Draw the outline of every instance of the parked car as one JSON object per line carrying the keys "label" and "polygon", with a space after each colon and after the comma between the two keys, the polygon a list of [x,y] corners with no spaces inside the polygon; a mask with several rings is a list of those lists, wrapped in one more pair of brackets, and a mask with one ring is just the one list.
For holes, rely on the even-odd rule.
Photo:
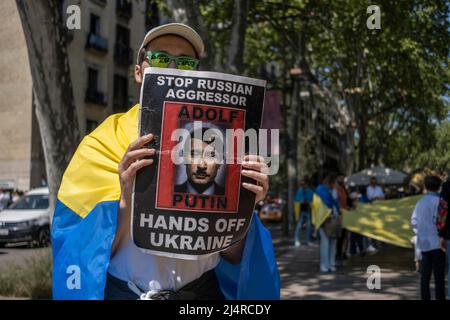
{"label": "parked car", "polygon": [[281,198],[268,197],[265,201],[261,206],[261,208],[259,212],[259,216],[262,221],[265,221],[278,222],[282,221],[282,214],[283,202]]}
{"label": "parked car", "polygon": [[0,212],[0,247],[8,243],[27,242],[32,246],[37,245],[44,247],[50,245],[50,220],[49,197],[49,191],[47,187],[31,190],[22,197],[16,202],[12,204],[6,209]]}

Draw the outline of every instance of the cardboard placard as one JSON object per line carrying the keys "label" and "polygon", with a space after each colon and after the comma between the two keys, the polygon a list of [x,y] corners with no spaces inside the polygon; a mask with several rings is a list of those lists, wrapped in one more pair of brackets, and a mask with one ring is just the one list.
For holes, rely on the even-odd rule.
{"label": "cardboard placard", "polygon": [[143,251],[164,256],[187,259],[196,259],[225,249],[244,238],[250,223],[254,207],[255,195],[240,185],[252,180],[240,175],[241,165],[237,158],[248,152],[243,133],[248,129],[260,129],[264,102],[266,81],[214,72],[205,72],[158,68],[146,68],[141,91],[139,122],[139,137],[151,133],[156,137],[148,146],[156,149],[157,155],[153,157],[154,163],[138,171],[134,184],[131,231],[133,241]]}

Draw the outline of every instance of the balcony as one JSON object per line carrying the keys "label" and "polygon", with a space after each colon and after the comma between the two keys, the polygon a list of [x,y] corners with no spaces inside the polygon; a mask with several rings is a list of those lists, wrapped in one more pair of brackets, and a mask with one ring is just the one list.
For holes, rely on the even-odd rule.
{"label": "balcony", "polygon": [[87,103],[91,103],[99,105],[106,106],[107,104],[106,98],[104,94],[96,89],[94,89],[88,88],[86,91],[85,102]]}
{"label": "balcony", "polygon": [[114,56],[114,60],[118,65],[127,67],[131,65],[133,61],[133,50],[131,49],[127,46],[119,44],[116,44],[115,47]]}
{"label": "balcony", "polygon": [[87,37],[86,49],[91,49],[99,53],[103,54],[107,53],[108,49],[108,40],[98,35],[93,33],[89,33]]}
{"label": "balcony", "polygon": [[116,14],[120,17],[125,18],[123,19],[129,20],[132,16],[132,3],[131,1],[123,0],[117,0],[116,3]]}
{"label": "balcony", "polygon": [[107,2],[107,0],[90,0],[93,2],[101,6],[105,6]]}

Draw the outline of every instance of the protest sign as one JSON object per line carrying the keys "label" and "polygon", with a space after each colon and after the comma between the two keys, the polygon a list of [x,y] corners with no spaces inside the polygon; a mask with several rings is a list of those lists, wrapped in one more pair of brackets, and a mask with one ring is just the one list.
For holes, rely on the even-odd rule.
{"label": "protest sign", "polygon": [[266,81],[214,72],[204,72],[159,68],[146,68],[141,91],[139,126],[139,135],[154,134],[155,138],[148,146],[157,149],[153,164],[138,171],[133,192],[132,237],[135,244],[145,251],[155,254],[178,258],[193,259],[223,250],[244,238],[250,223],[254,207],[255,195],[241,186],[241,182],[254,182],[249,178],[240,175],[243,155],[251,152],[252,146],[246,142],[247,133],[260,128],[264,102]]}

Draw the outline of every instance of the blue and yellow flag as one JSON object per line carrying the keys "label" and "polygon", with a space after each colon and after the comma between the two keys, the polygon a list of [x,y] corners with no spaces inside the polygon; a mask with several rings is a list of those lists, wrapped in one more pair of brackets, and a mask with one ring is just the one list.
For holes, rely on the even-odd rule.
{"label": "blue and yellow flag", "polygon": [[319,195],[315,193],[313,196],[313,201],[311,207],[312,219],[312,223],[314,226],[315,230],[317,230],[321,227],[324,222],[331,214],[332,209],[328,208],[327,206]]}
{"label": "blue and yellow flag", "polygon": [[[53,299],[103,299],[107,271],[110,259],[110,252],[117,225],[118,204],[120,196],[120,186],[118,174],[118,165],[129,144],[138,138],[138,127],[139,105],[137,105],[124,114],[116,114],[109,117],[95,130],[83,139],[64,174],[59,192],[52,225],[53,273]],[[215,270],[222,290],[227,299],[280,299],[280,281],[270,233],[255,214],[253,218],[247,235],[241,262],[235,266],[222,259]],[[79,277],[75,281],[74,276]]]}
{"label": "blue and yellow flag", "polygon": [[386,200],[378,200],[374,202],[365,204],[358,204],[356,210],[343,211],[343,226],[350,231],[364,235],[371,238],[402,247],[408,248],[412,247],[411,239],[414,234],[412,230],[410,221],[412,213],[416,204],[422,196],[414,196],[405,198]]}

